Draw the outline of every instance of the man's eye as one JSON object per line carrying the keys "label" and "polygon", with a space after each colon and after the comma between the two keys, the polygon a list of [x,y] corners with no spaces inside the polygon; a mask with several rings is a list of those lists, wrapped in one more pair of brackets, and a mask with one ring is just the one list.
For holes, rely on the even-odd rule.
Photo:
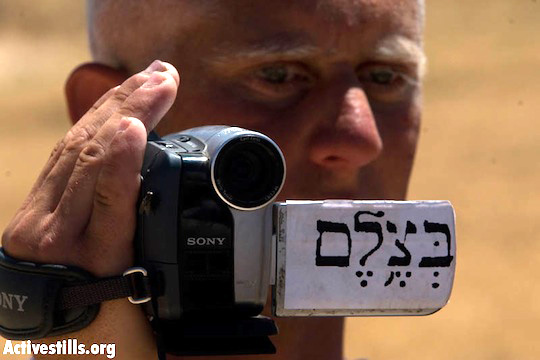
{"label": "man's eye", "polygon": [[368,65],[360,68],[357,73],[359,81],[362,83],[365,90],[370,97],[375,100],[388,101],[398,101],[404,98],[418,83],[415,76],[411,74],[411,70],[400,66],[380,65]]}
{"label": "man's eye", "polygon": [[307,67],[297,63],[275,63],[261,66],[255,69],[250,71],[249,75],[244,79],[244,84],[247,85],[254,95],[262,100],[268,100],[272,101],[290,99],[295,98],[300,95],[312,85],[315,77],[311,71]]}
{"label": "man's eye", "polygon": [[264,80],[272,84],[282,84],[288,81],[293,77],[289,69],[281,64],[277,66],[271,66],[265,67],[259,70],[257,74],[261,80]]}
{"label": "man's eye", "polygon": [[397,75],[394,71],[387,69],[383,69],[381,70],[377,70],[370,72],[369,76],[371,81],[372,82],[381,85],[390,85],[396,80],[398,76]]}

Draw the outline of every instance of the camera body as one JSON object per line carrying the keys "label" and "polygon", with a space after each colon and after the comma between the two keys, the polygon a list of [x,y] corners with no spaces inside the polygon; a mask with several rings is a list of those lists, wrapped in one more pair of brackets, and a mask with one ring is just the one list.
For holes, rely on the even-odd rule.
{"label": "camera body", "polygon": [[152,301],[146,305],[146,312],[163,323],[220,317],[247,318],[260,314],[266,302],[270,276],[271,246],[271,204],[283,186],[286,168],[283,155],[277,145],[265,135],[236,127],[216,126],[205,126],[166,136],[159,140],[148,142],[143,167],[136,244],[138,264],[148,270],[152,281]]}

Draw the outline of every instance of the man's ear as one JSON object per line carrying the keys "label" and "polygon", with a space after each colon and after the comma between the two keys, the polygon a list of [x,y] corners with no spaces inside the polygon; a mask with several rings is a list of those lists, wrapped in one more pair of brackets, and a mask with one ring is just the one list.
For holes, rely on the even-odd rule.
{"label": "man's ear", "polygon": [[82,117],[101,96],[110,89],[122,83],[128,76],[126,72],[122,70],[114,69],[108,66],[96,63],[88,63],[78,66],[69,76],[65,85],[65,92],[69,114],[73,125]]}

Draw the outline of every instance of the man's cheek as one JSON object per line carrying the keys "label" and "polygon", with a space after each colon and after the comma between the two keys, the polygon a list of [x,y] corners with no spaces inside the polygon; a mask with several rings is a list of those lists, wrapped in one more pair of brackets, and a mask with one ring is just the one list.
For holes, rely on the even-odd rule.
{"label": "man's cheek", "polygon": [[421,113],[419,107],[408,104],[398,105],[384,109],[375,113],[378,128],[383,141],[383,145],[386,151],[392,148],[407,152],[406,149],[410,148],[414,149],[418,140],[420,125]]}

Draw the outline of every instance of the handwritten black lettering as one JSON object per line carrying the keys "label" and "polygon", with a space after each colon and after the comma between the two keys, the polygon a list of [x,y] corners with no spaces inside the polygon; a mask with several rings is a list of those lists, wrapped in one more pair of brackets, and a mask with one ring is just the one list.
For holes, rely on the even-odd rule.
{"label": "handwritten black lettering", "polygon": [[[352,242],[349,228],[346,224],[319,220],[317,222],[317,231],[319,232],[319,236],[317,240],[316,257],[316,266],[330,266],[345,267],[349,266]],[[347,240],[348,254],[345,256],[329,256],[321,255],[322,239],[324,232],[341,233],[347,235]]]}
{"label": "handwritten black lettering", "polygon": [[443,256],[431,257],[422,257],[418,267],[449,267],[453,259],[453,256],[451,256],[451,239],[450,230],[447,224],[445,224],[430,222],[426,220],[424,223],[424,229],[426,233],[440,233],[444,234],[446,239],[447,245],[447,255]]}
{"label": "handwritten black lettering", "polygon": [[405,242],[408,234],[417,234],[417,229],[414,223],[407,221],[406,226],[406,230],[403,242],[400,242],[399,239],[396,239],[395,244],[398,249],[405,255],[400,257],[398,256],[391,256],[388,262],[388,266],[406,266],[410,265],[411,261],[411,254],[405,246]]}
{"label": "handwritten black lettering", "polygon": [[381,246],[383,242],[383,237],[381,224],[377,222],[360,222],[359,217],[364,214],[368,214],[377,217],[383,217],[385,212],[379,211],[375,213],[368,211],[359,211],[354,215],[355,231],[358,232],[362,232],[373,233],[377,234],[378,239],[375,247],[373,248],[360,259],[360,265],[365,266],[367,259],[377,251]]}

